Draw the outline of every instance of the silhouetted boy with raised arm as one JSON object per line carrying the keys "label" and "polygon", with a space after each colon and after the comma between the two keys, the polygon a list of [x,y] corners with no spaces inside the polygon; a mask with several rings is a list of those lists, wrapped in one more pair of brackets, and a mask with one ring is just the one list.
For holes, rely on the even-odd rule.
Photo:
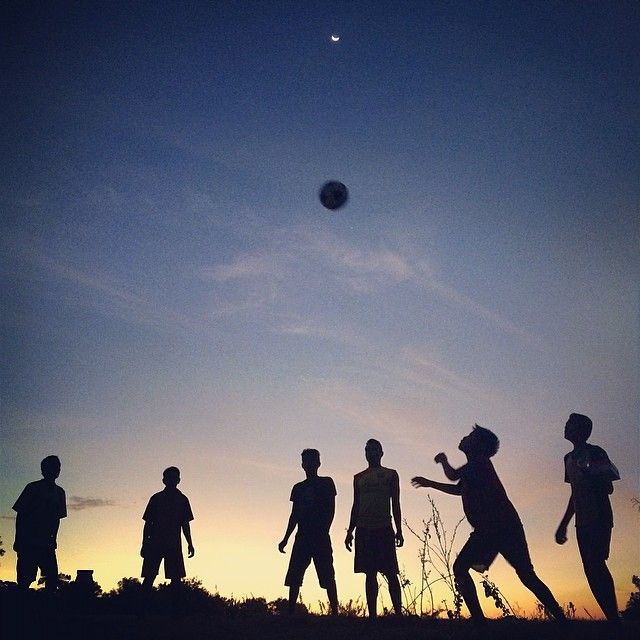
{"label": "silhouetted boy with raised arm", "polygon": [[571,485],[571,494],[565,513],[555,534],[557,544],[564,544],[567,540],[567,527],[575,513],[576,519],[576,538],[585,573],[592,593],[608,620],[612,622],[619,622],[614,583],[606,563],[609,555],[610,543],[613,524],[613,515],[609,497],[613,490],[612,482],[620,479],[618,471],[602,448],[586,443],[592,431],[592,421],[586,415],[571,413],[565,426],[564,437],[573,444],[573,450],[564,456],[565,473],[565,481]]}
{"label": "silhouetted boy with raised arm", "polygon": [[[354,497],[349,526],[345,540],[345,545],[348,551],[352,550],[353,532],[355,528],[355,548],[354,569],[355,573],[365,573],[366,599],[370,618],[376,618],[378,589],[377,573],[381,573],[386,577],[393,606],[396,615],[401,615],[401,592],[398,576],[398,566],[395,547],[401,547],[404,541],[401,526],[400,489],[398,472],[381,466],[383,451],[381,443],[374,439],[369,439],[365,447],[365,457],[368,463],[368,468],[354,476]],[[391,512],[395,526],[395,533],[391,523]]]}
{"label": "silhouetted boy with raised arm", "polygon": [[315,449],[304,449],[301,455],[303,469],[307,478],[293,486],[290,497],[292,508],[285,534],[278,546],[279,552],[284,553],[289,538],[297,526],[297,531],[287,573],[285,579],[285,586],[289,586],[289,614],[293,614],[306,569],[313,559],[320,586],[327,590],[331,615],[338,615],[338,602],[331,542],[329,532],[334,517],[336,488],[331,477],[318,477],[318,470],[321,464],[319,452]]}
{"label": "silhouetted boy with raised arm", "polygon": [[144,525],[141,555],[144,560],[142,568],[143,587],[150,592],[159,570],[160,562],[164,560],[165,578],[170,579],[172,587],[177,587],[186,575],[181,542],[181,533],[183,533],[188,545],[188,558],[193,557],[195,553],[191,536],[190,521],[194,519],[188,498],[176,488],[180,481],[180,470],[175,467],[168,467],[163,473],[163,481],[165,489],[153,495],[150,499],[143,516]]}
{"label": "silhouetted boy with raised arm", "polygon": [[12,509],[17,512],[15,541],[13,547],[17,554],[17,584],[25,590],[36,580],[38,568],[45,580],[45,589],[52,591],[58,587],[58,568],[56,555],[57,541],[60,519],[67,517],[65,491],[54,482],[59,476],[61,468],[60,459],[52,454],[41,461],[41,471],[44,479],[27,484]]}
{"label": "silhouetted boy with raised arm", "polygon": [[474,529],[455,561],[453,567],[456,583],[474,621],[481,622],[485,620],[469,570],[486,571],[499,553],[512,565],[521,581],[539,600],[557,621],[565,621],[564,613],[548,588],[535,573],[531,561],[524,531],[519,517],[494,469],[490,459],[498,450],[499,440],[492,432],[475,424],[471,433],[461,440],[458,447],[467,457],[467,463],[456,470],[450,465],[444,452],[435,456],[435,462],[442,464],[445,475],[452,481],[458,480],[458,484],[445,484],[415,476],[411,483],[416,487],[432,488],[453,495],[461,495],[464,512],[469,523]]}

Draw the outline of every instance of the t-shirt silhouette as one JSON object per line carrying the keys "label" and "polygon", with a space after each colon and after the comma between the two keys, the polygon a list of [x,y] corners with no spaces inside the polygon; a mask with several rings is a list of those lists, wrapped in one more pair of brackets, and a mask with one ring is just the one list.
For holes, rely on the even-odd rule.
{"label": "t-shirt silhouette", "polygon": [[194,519],[188,498],[177,489],[165,489],[153,495],[150,499],[143,516],[144,521],[151,524],[149,531],[149,543],[155,546],[163,548],[181,548],[181,529],[182,525]]}
{"label": "t-shirt silhouette", "polygon": [[61,487],[49,481],[44,479],[28,483],[13,506],[13,510],[19,514],[16,524],[16,533],[14,549],[19,551],[25,548],[57,548],[56,537],[60,519],[67,516],[65,492]]}
{"label": "t-shirt silhouette", "polygon": [[390,502],[393,486],[398,483],[398,475],[395,470],[383,467],[371,467],[355,475],[354,480],[359,492],[359,510],[356,521],[356,527],[375,528],[381,528],[389,526],[391,521]]}
{"label": "t-shirt silhouette", "polygon": [[308,478],[294,485],[292,489],[290,499],[294,504],[298,520],[298,535],[307,536],[328,533],[333,515],[334,499],[336,488],[331,477],[316,477]]}
{"label": "t-shirt silhouette", "polygon": [[464,512],[470,525],[477,529],[488,530],[500,529],[521,524],[516,509],[510,501],[490,459],[471,460],[459,469],[460,479],[459,483]]}
{"label": "t-shirt silhouette", "polygon": [[573,450],[564,456],[565,472],[565,482],[570,483],[572,488],[572,496],[575,512],[575,523],[577,527],[585,526],[598,523],[604,525],[613,526],[613,516],[609,496],[611,489],[611,482],[620,479],[619,472],[609,459],[605,450],[595,445],[587,444],[584,450],[577,453]]}

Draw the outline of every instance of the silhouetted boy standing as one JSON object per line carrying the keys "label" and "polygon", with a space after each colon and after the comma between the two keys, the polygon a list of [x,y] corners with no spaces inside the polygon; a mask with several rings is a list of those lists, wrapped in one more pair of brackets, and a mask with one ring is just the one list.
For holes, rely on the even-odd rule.
{"label": "silhouetted boy standing", "polygon": [[602,448],[586,443],[592,431],[592,421],[586,415],[571,413],[565,427],[564,436],[575,448],[564,456],[565,481],[571,485],[571,494],[566,511],[555,534],[557,544],[564,544],[567,540],[567,526],[575,513],[576,519],[576,534],[578,546],[586,576],[593,595],[609,621],[619,622],[614,583],[606,563],[609,556],[610,543],[613,524],[613,515],[609,497],[613,490],[612,482],[620,479],[619,473]]}
{"label": "silhouetted boy standing", "polygon": [[435,462],[442,464],[447,479],[460,481],[456,484],[445,484],[415,476],[411,483],[416,487],[431,488],[462,497],[463,509],[469,523],[474,529],[455,561],[453,567],[456,583],[473,619],[479,623],[485,620],[469,570],[486,571],[499,553],[512,565],[521,581],[538,599],[558,622],[565,620],[564,613],[548,588],[534,572],[523,528],[516,510],[510,501],[490,459],[498,450],[499,440],[492,432],[476,424],[471,433],[461,440],[458,448],[467,456],[467,464],[456,470],[450,465],[444,452],[435,456]]}
{"label": "silhouetted boy standing", "polygon": [[67,516],[65,491],[54,482],[59,477],[61,466],[59,457],[51,455],[41,461],[42,480],[28,483],[12,508],[17,513],[15,542],[13,547],[17,554],[17,582],[20,587],[27,589],[36,579],[38,568],[45,579],[45,589],[56,590],[58,583],[58,568],[56,554],[58,532],[60,520]]}
{"label": "silhouetted boy standing", "polygon": [[165,578],[170,579],[172,586],[177,586],[186,575],[181,543],[182,532],[188,544],[188,558],[193,557],[195,553],[191,536],[190,521],[194,519],[188,498],[176,488],[180,481],[180,470],[175,467],[168,467],[163,473],[164,490],[153,495],[150,499],[143,516],[144,525],[141,555],[144,559],[142,568],[143,586],[150,591],[163,559]]}
{"label": "silhouetted boy standing", "polygon": [[331,542],[329,532],[334,517],[336,489],[333,480],[329,477],[318,477],[318,470],[321,464],[319,452],[315,449],[304,449],[301,455],[302,465],[307,478],[293,486],[290,497],[292,508],[285,534],[278,546],[279,552],[284,553],[289,538],[297,525],[297,531],[287,573],[285,579],[285,586],[289,586],[289,613],[293,615],[305,572],[313,559],[320,586],[326,589],[332,615],[338,615],[338,602]]}
{"label": "silhouetted boy standing", "polygon": [[[398,472],[381,466],[383,451],[381,443],[374,439],[369,439],[365,447],[365,457],[368,463],[368,468],[354,476],[354,497],[349,526],[345,540],[345,545],[348,551],[352,550],[353,532],[355,528],[355,548],[354,569],[355,573],[365,573],[366,599],[370,618],[377,617],[377,603],[378,589],[377,572],[382,573],[387,578],[390,596],[396,615],[401,615],[401,592],[398,576],[398,566],[395,547],[401,547],[404,541],[401,526],[400,489]],[[395,526],[395,533],[391,523],[391,512]]]}

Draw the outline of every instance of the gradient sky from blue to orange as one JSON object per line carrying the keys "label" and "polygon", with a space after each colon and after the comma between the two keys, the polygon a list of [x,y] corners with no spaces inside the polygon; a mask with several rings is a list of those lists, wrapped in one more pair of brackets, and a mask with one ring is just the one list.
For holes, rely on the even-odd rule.
{"label": "gradient sky from blue to orange", "polygon": [[[61,570],[93,567],[103,587],[139,571],[140,516],[166,465],[178,464],[196,516],[193,528],[197,552],[187,570],[224,594],[280,596],[287,559],[275,550],[288,518],[290,486],[302,477],[298,453],[308,445],[321,450],[324,472],[337,480],[338,506],[333,531],[340,598],[356,597],[364,587],[341,543],[350,505],[351,475],[364,467],[363,444],[371,436],[384,442],[386,463],[401,473],[405,517],[416,526],[425,514],[425,496],[408,485],[415,473],[441,478],[431,458],[442,449],[458,464],[457,443],[475,421],[494,429],[503,442],[495,464],[526,526],[535,566],[564,603],[572,600],[598,613],[581,574],[574,539],[561,549],[552,538],[569,493],[562,481],[563,425],[569,411],[587,412],[595,421],[593,441],[605,447],[623,474],[613,497],[616,523],[611,564],[622,602],[640,561],[637,538],[638,452],[638,173],[638,6],[633,3],[292,3],[147,2],[5,6],[2,108],[2,364],[0,534],[7,548],[13,537],[11,506],[25,483],[37,478],[40,458],[56,451],[64,462],[60,482],[76,506],[61,526]],[[316,201],[319,184],[334,177],[349,185],[351,201],[331,215]],[[510,599],[530,609],[532,601],[500,560],[491,573]],[[436,498],[448,523],[461,517],[460,502],[444,495]],[[409,542],[399,556],[411,577],[418,577],[416,545]],[[302,590],[307,602],[322,596],[311,573]],[[12,577],[13,552],[0,561],[0,579]]]}

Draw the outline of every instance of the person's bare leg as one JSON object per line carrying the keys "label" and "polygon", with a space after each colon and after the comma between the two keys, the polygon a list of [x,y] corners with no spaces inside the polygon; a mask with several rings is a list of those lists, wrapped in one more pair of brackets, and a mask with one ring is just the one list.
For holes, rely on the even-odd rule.
{"label": "person's bare leg", "polygon": [[395,613],[398,617],[402,615],[401,592],[401,588],[397,574],[392,574],[387,576],[387,578],[390,596]]}
{"label": "person's bare leg", "polygon": [[369,617],[373,619],[377,618],[377,605],[378,589],[377,572],[367,573],[366,576],[365,587],[367,604]]}
{"label": "person's bare leg", "polygon": [[299,586],[290,586],[289,588],[288,611],[289,615],[294,615],[295,611],[296,604],[298,599],[300,588]]}
{"label": "person's bare leg", "polygon": [[610,572],[604,560],[602,561],[592,561],[584,564],[585,573],[592,592],[595,598],[609,622],[619,622],[619,617],[614,582]]}
{"label": "person's bare leg", "polygon": [[328,585],[326,589],[330,607],[330,611],[331,615],[337,616],[339,611],[338,604],[337,588],[335,580],[332,580]]}

